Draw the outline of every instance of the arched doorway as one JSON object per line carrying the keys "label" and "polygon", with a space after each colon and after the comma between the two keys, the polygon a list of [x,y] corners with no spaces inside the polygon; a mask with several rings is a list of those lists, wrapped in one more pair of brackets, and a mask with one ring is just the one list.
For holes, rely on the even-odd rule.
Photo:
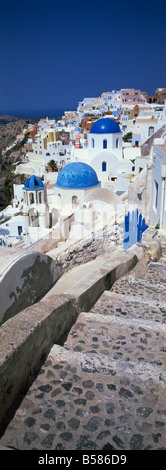
{"label": "arched doorway", "polygon": [[107,164],[104,160],[102,163],[102,172],[106,172],[107,168]]}
{"label": "arched doorway", "polygon": [[39,227],[39,216],[38,212],[35,208],[31,208],[29,211],[28,216],[29,214],[29,223],[30,227]]}
{"label": "arched doorway", "polygon": [[72,208],[75,208],[76,207],[78,203],[78,199],[77,196],[73,195],[75,196],[72,196]]}

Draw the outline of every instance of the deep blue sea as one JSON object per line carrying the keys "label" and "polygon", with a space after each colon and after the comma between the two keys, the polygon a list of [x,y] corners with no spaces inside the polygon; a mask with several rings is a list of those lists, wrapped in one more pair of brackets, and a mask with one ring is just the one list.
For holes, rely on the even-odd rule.
{"label": "deep blue sea", "polygon": [[64,110],[28,110],[18,111],[8,110],[4,112],[3,110],[1,111],[0,109],[0,114],[6,114],[6,115],[19,117],[26,118],[35,118],[37,119],[44,118],[48,117],[49,119],[54,118],[61,118],[64,114],[65,111],[67,111],[66,109]]}

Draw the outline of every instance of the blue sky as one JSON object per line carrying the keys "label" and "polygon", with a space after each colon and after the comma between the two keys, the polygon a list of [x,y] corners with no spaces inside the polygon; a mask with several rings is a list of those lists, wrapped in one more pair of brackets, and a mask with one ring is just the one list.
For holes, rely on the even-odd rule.
{"label": "blue sky", "polygon": [[74,1],[51,0],[47,2],[36,0],[22,1],[18,0],[1,3],[0,20],[1,41],[0,48],[1,65],[0,82],[0,112],[30,115],[37,113],[44,113],[50,110],[54,115],[57,110],[77,109],[77,102],[88,96],[98,96],[104,91],[129,87],[138,88],[149,93],[154,93],[157,87],[166,87],[166,30],[165,25],[166,5],[165,0],[151,1],[141,0],[135,5],[133,1],[91,0],[82,2]]}

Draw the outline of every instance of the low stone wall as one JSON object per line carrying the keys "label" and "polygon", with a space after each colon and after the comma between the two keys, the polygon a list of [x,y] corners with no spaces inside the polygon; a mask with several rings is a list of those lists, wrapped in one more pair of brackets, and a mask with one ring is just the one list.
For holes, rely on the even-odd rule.
{"label": "low stone wall", "polygon": [[77,316],[77,311],[74,305],[74,299],[70,299],[70,296],[63,296],[50,297],[49,301],[41,302],[32,306],[27,308],[6,322],[0,329],[0,343],[1,347],[0,354],[0,422],[9,408],[16,398],[18,394],[24,387],[28,379],[35,371],[39,365],[42,358],[50,346],[60,338],[75,320]]}
{"label": "low stone wall", "polygon": [[63,250],[59,255],[55,253],[53,257],[51,252],[48,251],[50,248],[49,239],[47,240],[47,254],[36,251],[38,244],[29,249],[27,253],[23,253],[11,262],[0,278],[0,325],[10,318],[18,313],[24,308],[33,304],[46,293],[63,273],[75,266],[89,261],[104,253],[113,251],[116,246],[122,244],[123,234],[123,228],[119,225],[107,225],[104,229],[99,230],[80,242],[77,242],[67,249],[65,243],[63,245]]}
{"label": "low stone wall", "polygon": [[40,302],[24,310],[8,320],[0,327],[0,343],[1,347],[0,354],[0,420],[1,424],[7,412],[14,401],[25,386],[28,379],[40,366],[42,359],[53,343],[58,343],[62,337],[75,322],[78,315],[82,310],[89,311],[103,291],[109,288],[115,280],[129,272],[136,264],[138,260],[148,252],[150,257],[158,258],[160,255],[160,244],[156,241],[151,242],[152,234],[147,234],[144,241],[140,244],[136,245],[126,252],[122,251],[112,256],[111,260],[105,261],[105,265],[93,276],[81,281],[77,289],[71,289],[71,295],[66,294],[60,295],[54,295],[53,289],[49,296],[46,295]]}
{"label": "low stone wall", "polygon": [[46,254],[36,252],[34,253],[30,253],[24,254],[12,261],[5,270],[0,278],[0,325],[8,319],[16,314],[26,307],[33,304],[40,298],[40,296],[47,292],[61,275],[62,271],[58,263]]}
{"label": "low stone wall", "polygon": [[[68,248],[65,247],[65,242],[62,246],[63,250],[60,254],[57,249],[53,253],[53,257],[57,256],[56,257],[57,261],[63,272],[67,271],[73,267],[82,263],[85,263],[96,258],[98,256],[103,255],[103,253],[112,253],[117,246],[123,246],[123,232],[124,234],[123,224],[110,224],[99,230],[91,234],[82,240],[74,243]],[[52,251],[46,253],[52,256]]]}
{"label": "low stone wall", "polygon": [[[114,252],[109,258],[109,254],[107,260],[104,256],[104,261],[103,266],[98,267],[96,262],[96,272],[92,273],[88,273],[88,266],[87,269],[87,273],[84,279],[68,290],[66,288],[65,294],[70,294],[76,298],[79,312],[84,311],[88,312],[93,306],[98,299],[105,290],[109,290],[115,281],[120,277],[128,273],[136,265],[138,260],[136,254],[130,254],[122,250]],[[56,284],[51,291],[57,290]]]}

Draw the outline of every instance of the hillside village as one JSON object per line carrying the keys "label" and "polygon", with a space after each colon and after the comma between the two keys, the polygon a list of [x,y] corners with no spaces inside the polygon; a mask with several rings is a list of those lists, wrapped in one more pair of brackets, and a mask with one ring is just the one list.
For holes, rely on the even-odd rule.
{"label": "hillside village", "polygon": [[[37,450],[56,451],[83,450],[107,453],[129,450],[165,450],[165,330],[166,198],[166,89],[159,89],[150,97],[140,90],[124,89],[119,91],[104,92],[100,97],[84,98],[75,111],[65,111],[61,118],[46,117],[34,123],[23,120],[11,123],[13,131],[5,140],[1,139],[1,169],[2,173],[0,227],[0,333],[1,337],[0,366],[0,450]],[[8,134],[10,123],[1,125],[1,131]]]}
{"label": "hillside village", "polygon": [[[165,191],[166,133],[166,112],[165,89],[157,89],[155,95],[148,97],[147,93],[132,89],[123,89],[119,91],[103,92],[100,97],[85,98],[79,103],[76,111],[66,111],[60,119],[49,118],[41,119],[33,124],[28,121],[17,121],[6,124],[6,136],[3,132],[4,124],[1,128],[1,168],[2,172],[1,183],[1,211],[0,242],[2,246],[25,248],[58,231],[60,226],[64,228],[64,219],[70,219],[68,233],[64,235],[60,234],[59,240],[73,238],[80,239],[110,222],[111,217],[116,214],[118,205],[119,214],[124,215],[131,205],[139,210],[146,219],[146,223],[166,230],[166,216],[164,206]],[[95,172],[96,184],[93,184],[94,175],[90,177],[88,187],[83,183],[78,182],[80,172],[85,170]],[[29,188],[26,183],[31,177],[33,182]],[[63,179],[68,178],[67,186],[63,186]],[[8,136],[10,127],[12,130],[10,140]]]}

